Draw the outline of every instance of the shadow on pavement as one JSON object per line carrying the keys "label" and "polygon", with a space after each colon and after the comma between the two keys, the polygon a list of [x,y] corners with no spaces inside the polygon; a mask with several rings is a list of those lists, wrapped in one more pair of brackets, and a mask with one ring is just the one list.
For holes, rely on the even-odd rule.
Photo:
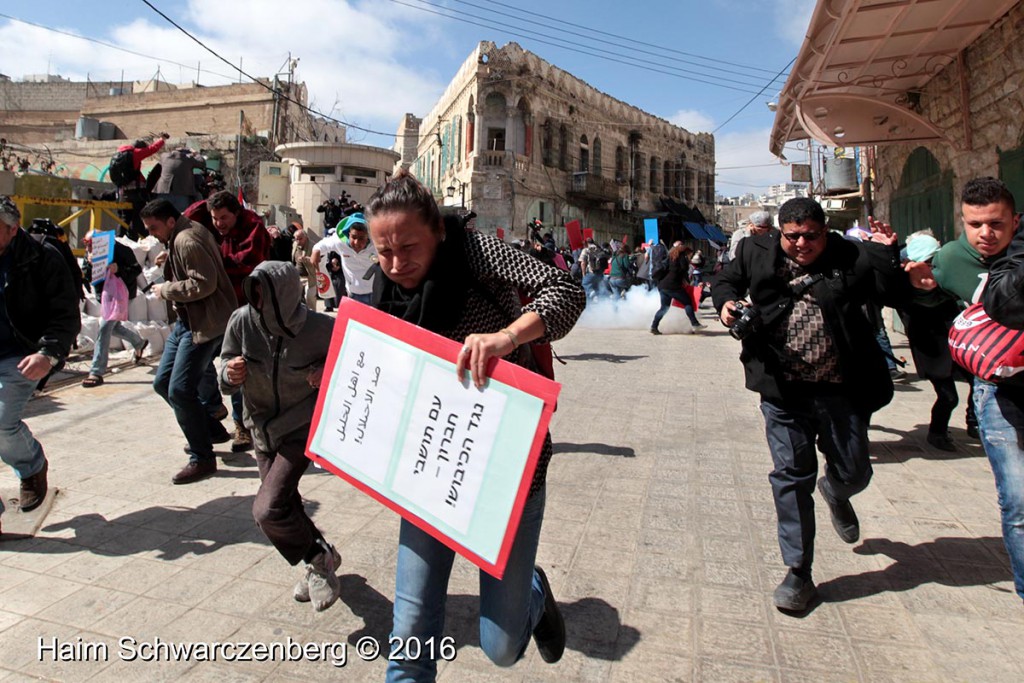
{"label": "shadow on pavement", "polygon": [[926,439],[928,424],[919,424],[910,430],[898,430],[873,424],[870,429],[901,436],[901,440],[884,442],[872,441],[871,456],[873,464],[887,464],[900,463],[912,458],[939,461],[986,457],[979,441],[969,437],[963,428],[950,428],[950,435],[957,447],[954,452],[940,450],[927,443]]}
{"label": "shadow on pavement", "polygon": [[[72,529],[75,535],[59,543],[48,543],[39,553],[75,553],[85,549],[95,554],[110,556],[124,556],[158,550],[155,559],[176,560],[188,554],[205,555],[227,546],[239,543],[254,542],[269,545],[250,516],[229,517],[222,514],[228,509],[237,507],[250,511],[255,495],[216,498],[195,508],[154,506],[109,519],[97,513],[82,514],[68,520],[43,527],[42,531],[54,532]],[[304,500],[305,510],[313,517],[319,505],[314,501]]]}
{"label": "shadow on pavement", "polygon": [[[883,539],[868,539],[853,550],[859,555],[884,555],[894,560],[893,564],[881,570],[835,578],[817,586],[825,602],[844,602],[887,592],[902,592],[930,583],[952,586],[972,586],[987,585],[1012,579],[1002,537],[965,538],[961,537],[943,537],[915,545]],[[1001,592],[1010,592],[1000,588],[992,588]]]}
{"label": "shadow on pavement", "polygon": [[[620,660],[639,642],[641,634],[636,628],[622,624],[618,609],[600,598],[588,597],[569,603],[560,602],[559,606],[565,619],[567,634],[567,648],[578,651],[590,658],[606,660]],[[363,619],[364,627],[350,634],[346,640],[353,645],[366,635],[377,637],[378,642],[386,642],[392,628],[392,602],[385,596],[367,584],[366,579],[353,573],[339,576],[341,584],[341,599],[356,616]],[[479,647],[479,595],[449,595],[447,602],[445,635],[453,637],[458,648],[468,645]]]}
{"label": "shadow on pavement", "polygon": [[584,443],[580,444],[565,442],[552,443],[552,454],[565,453],[588,453],[602,455],[615,456],[631,458],[636,456],[635,450],[631,447],[615,446],[599,443]]}
{"label": "shadow on pavement", "polygon": [[620,355],[609,353],[583,353],[581,354],[559,356],[560,359],[568,361],[601,361],[619,364],[647,358],[649,356],[641,355]]}

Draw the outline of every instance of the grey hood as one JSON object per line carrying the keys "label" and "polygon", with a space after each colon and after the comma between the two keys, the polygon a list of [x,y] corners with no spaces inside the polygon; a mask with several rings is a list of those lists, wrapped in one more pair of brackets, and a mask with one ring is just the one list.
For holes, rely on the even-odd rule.
{"label": "grey hood", "polygon": [[[257,266],[242,284],[243,295],[257,316],[261,327],[269,334],[276,337],[294,338],[300,331],[305,323],[308,311],[303,302],[302,282],[299,271],[293,264],[279,261],[265,261]],[[260,301],[256,303],[255,289],[257,282],[261,293]]]}

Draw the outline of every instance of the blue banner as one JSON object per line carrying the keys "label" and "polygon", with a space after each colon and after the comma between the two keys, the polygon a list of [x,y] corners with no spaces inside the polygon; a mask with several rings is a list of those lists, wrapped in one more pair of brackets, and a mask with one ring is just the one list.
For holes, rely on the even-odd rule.
{"label": "blue banner", "polygon": [[658,220],[655,218],[644,219],[645,242],[657,244],[659,240],[658,227]]}

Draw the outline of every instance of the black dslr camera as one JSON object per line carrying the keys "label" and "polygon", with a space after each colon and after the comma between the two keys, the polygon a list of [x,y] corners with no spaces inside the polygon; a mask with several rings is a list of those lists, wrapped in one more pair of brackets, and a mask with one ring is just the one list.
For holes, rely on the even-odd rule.
{"label": "black dslr camera", "polygon": [[734,314],[739,316],[735,323],[729,330],[730,335],[734,338],[741,341],[747,338],[759,328],[762,321],[760,309],[750,304],[745,304],[742,302],[736,302],[735,307]]}

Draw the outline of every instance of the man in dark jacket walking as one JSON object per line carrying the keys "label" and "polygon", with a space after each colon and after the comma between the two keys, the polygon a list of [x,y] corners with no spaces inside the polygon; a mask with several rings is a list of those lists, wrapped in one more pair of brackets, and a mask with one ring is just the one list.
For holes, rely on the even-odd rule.
{"label": "man in dark jacket walking", "polygon": [[292,264],[273,261],[260,264],[243,283],[243,295],[247,304],[237,309],[230,318],[222,346],[221,391],[234,395],[244,387],[244,423],[252,434],[261,481],[253,506],[253,516],[264,534],[291,565],[305,562],[306,576],[295,586],[294,597],[300,601],[311,601],[318,612],[328,608],[339,596],[340,584],[335,572],[341,559],[304,511],[298,484],[309,463],[305,451],[334,320],[306,308],[302,301],[302,285],[298,270]]}
{"label": "man in dark jacket walking", "polygon": [[20,226],[20,212],[8,196],[0,196],[0,458],[14,469],[20,481],[20,510],[29,512],[40,505],[46,495],[48,464],[42,448],[22,419],[23,411],[38,382],[66,357],[80,328],[79,300],[74,288],[72,277],[60,253],[50,245],[33,240]]}
{"label": "man in dark jacket walking", "polygon": [[784,562],[791,569],[774,594],[774,605],[785,611],[804,611],[817,595],[811,575],[815,529],[812,497],[818,470],[816,441],[826,460],[826,473],[816,484],[830,509],[833,525],[842,540],[851,544],[859,539],[859,522],[849,499],[867,487],[872,473],[868,451],[868,426],[871,414],[892,400],[893,385],[874,330],[861,309],[866,301],[897,305],[909,293],[909,283],[900,268],[899,248],[889,225],[873,224],[876,243],[856,243],[827,232],[822,208],[810,197],[788,200],[779,211],[780,232],[743,239],[732,262],[720,273],[711,294],[723,324],[731,328],[741,315],[736,304],[747,295],[760,316],[760,324],[741,341],[747,388],[759,393],[774,469],[770,476],[777,513],[779,542]]}

